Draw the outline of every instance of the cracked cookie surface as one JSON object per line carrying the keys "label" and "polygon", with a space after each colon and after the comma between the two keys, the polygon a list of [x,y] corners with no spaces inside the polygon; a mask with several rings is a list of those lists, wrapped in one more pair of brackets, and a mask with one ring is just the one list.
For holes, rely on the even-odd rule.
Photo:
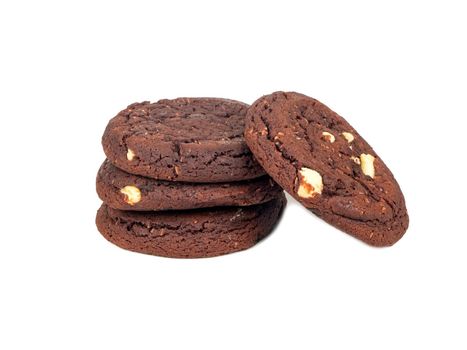
{"label": "cracked cookie surface", "polygon": [[98,195],[106,204],[115,209],[126,210],[152,210],[156,211],[190,209],[223,206],[248,206],[267,202],[278,196],[283,190],[268,176],[263,176],[255,179],[224,183],[189,183],[158,180],[128,173],[114,166],[106,159],[99,170],[96,181],[96,187]]}
{"label": "cracked cookie surface", "polygon": [[277,92],[260,98],[247,111],[245,138],[248,145],[258,161],[275,181],[296,199],[324,220],[338,228],[371,245],[378,246],[390,246],[399,240],[407,230],[409,221],[404,198],[399,186],[392,173],[371,147],[346,120],[315,99],[298,93],[290,92]]}
{"label": "cracked cookie surface", "polygon": [[122,111],[109,122],[102,139],[103,147],[108,159],[116,166],[128,172],[161,180],[195,182],[225,182],[251,179],[266,174],[255,160],[247,146],[243,137],[245,116],[248,105],[237,101],[215,98],[178,98],[173,100],[164,99],[155,103],[145,102],[132,104]]}
{"label": "cracked cookie surface", "polygon": [[98,229],[107,240],[124,249],[147,254],[177,258],[198,258],[222,255],[250,248],[271,232],[278,220],[286,202],[285,196],[282,192],[278,197],[268,202],[253,206],[216,208],[163,212],[146,212],[124,211],[113,209],[103,204],[97,213],[96,222]]}

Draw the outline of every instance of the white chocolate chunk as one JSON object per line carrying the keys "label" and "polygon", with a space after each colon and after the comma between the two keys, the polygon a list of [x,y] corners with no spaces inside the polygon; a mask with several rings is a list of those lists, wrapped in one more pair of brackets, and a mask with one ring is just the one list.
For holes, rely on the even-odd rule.
{"label": "white chocolate chunk", "polygon": [[354,141],[354,137],[353,134],[352,134],[348,132],[343,132],[342,135],[347,141],[348,143],[352,143],[350,142]]}
{"label": "white chocolate chunk", "polygon": [[121,189],[120,192],[125,195],[125,202],[131,205],[133,205],[141,201],[141,191],[136,186],[132,186],[128,185]]}
{"label": "white chocolate chunk", "polygon": [[283,135],[284,137],[284,133],[283,132],[279,132],[275,135],[277,136],[274,136],[274,140],[279,140]]}
{"label": "white chocolate chunk", "polygon": [[299,197],[306,198],[312,198],[317,194],[321,194],[323,189],[323,182],[322,177],[317,171],[303,167],[299,170],[300,178],[300,184],[297,193]]}
{"label": "white chocolate chunk", "polygon": [[353,156],[352,155],[351,159],[353,162],[359,165],[361,164],[360,158]]}
{"label": "white chocolate chunk", "polygon": [[327,141],[331,143],[334,143],[335,141],[335,136],[332,134],[328,132],[322,132],[322,138]]}
{"label": "white chocolate chunk", "polygon": [[375,157],[369,154],[361,154],[360,157],[361,167],[364,174],[369,177],[374,178],[375,174],[375,170],[374,163]]}
{"label": "white chocolate chunk", "polygon": [[135,155],[134,151],[130,149],[128,149],[127,154],[127,158],[130,162],[131,161],[134,159]]}

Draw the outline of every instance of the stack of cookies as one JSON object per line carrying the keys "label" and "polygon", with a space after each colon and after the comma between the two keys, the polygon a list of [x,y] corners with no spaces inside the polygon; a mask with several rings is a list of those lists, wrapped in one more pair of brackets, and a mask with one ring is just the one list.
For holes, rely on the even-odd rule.
{"label": "stack of cookies", "polygon": [[232,100],[209,98],[181,98],[172,100],[161,100],[156,103],[143,102],[130,105],[110,121],[104,133],[102,142],[107,158],[99,170],[97,178],[97,193],[104,202],[98,212],[96,221],[98,229],[105,238],[124,249],[161,256],[189,258],[216,256],[250,248],[270,232],[278,220],[286,201],[283,191],[265,172],[254,158],[243,137],[248,105]]}
{"label": "stack of cookies", "polygon": [[248,248],[270,232],[277,221],[285,202],[283,189],[302,205],[331,225],[370,245],[380,247],[393,245],[404,235],[410,223],[403,194],[391,171],[373,149],[345,119],[317,100],[295,92],[276,92],[260,98],[250,106],[232,100],[216,99],[179,99],[131,105],[111,120],[104,134],[103,145],[107,157],[98,174],[97,190],[104,203],[98,213],[97,224],[100,231],[108,240],[124,248],[145,253],[174,257],[204,257],[224,254]]}

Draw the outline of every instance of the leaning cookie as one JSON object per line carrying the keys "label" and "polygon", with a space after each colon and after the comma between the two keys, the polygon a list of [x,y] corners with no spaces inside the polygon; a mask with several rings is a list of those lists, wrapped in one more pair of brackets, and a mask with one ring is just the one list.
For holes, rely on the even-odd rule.
{"label": "leaning cookie", "polygon": [[293,92],[277,92],[259,99],[250,108],[247,115],[245,136],[247,143],[258,161],[275,181],[301,203],[329,223],[367,243],[376,246],[390,246],[399,240],[407,230],[409,222],[404,197],[397,182],[388,168],[364,139],[343,118],[315,99]]}
{"label": "leaning cookie", "polygon": [[146,212],[124,211],[113,209],[103,204],[97,213],[96,222],[98,229],[107,240],[124,249],[147,254],[176,258],[194,258],[211,257],[235,252],[249,248],[270,233],[275,225],[286,202],[283,192],[279,197],[263,204],[241,208],[235,207],[202,209],[182,211],[158,212]]}
{"label": "leaning cookie", "polygon": [[256,179],[225,183],[189,183],[158,180],[131,174],[117,168],[106,159],[99,170],[96,182],[96,187],[99,197],[111,208],[123,210],[149,210],[154,211],[190,209],[223,206],[248,206],[267,202],[277,197],[283,190],[268,176],[263,176]]}
{"label": "leaning cookie", "polygon": [[232,100],[213,98],[178,98],[173,100],[161,100],[155,103],[146,102],[133,104],[121,112],[109,122],[102,139],[103,147],[108,159],[116,166],[128,172],[161,180],[193,182],[226,182],[250,179],[265,175],[264,171],[254,159],[243,138],[245,116],[248,105]]}

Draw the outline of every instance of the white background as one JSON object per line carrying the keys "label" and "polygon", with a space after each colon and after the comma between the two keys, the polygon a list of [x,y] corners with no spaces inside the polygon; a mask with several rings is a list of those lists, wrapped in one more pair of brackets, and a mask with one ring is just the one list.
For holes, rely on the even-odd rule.
{"label": "white background", "polygon": [[[106,3],[94,1],[2,1],[0,5],[0,99],[1,136],[0,349],[250,349],[427,349],[467,349],[466,268],[467,264],[466,191],[465,184],[467,89],[466,14],[461,1],[390,1],[297,2],[288,0],[263,2],[179,1],[114,1]],[[291,198],[280,225],[269,238],[249,251],[218,258],[194,260],[175,260],[129,253],[110,244],[97,232],[93,219],[100,203],[94,191],[95,174],[104,157],[99,140],[109,119],[131,102],[183,96],[207,96],[226,97],[252,103],[257,97],[278,90],[295,90],[317,98],[348,119],[393,170],[405,194],[412,222],[406,236],[392,248],[374,249],[320,221]]]}

